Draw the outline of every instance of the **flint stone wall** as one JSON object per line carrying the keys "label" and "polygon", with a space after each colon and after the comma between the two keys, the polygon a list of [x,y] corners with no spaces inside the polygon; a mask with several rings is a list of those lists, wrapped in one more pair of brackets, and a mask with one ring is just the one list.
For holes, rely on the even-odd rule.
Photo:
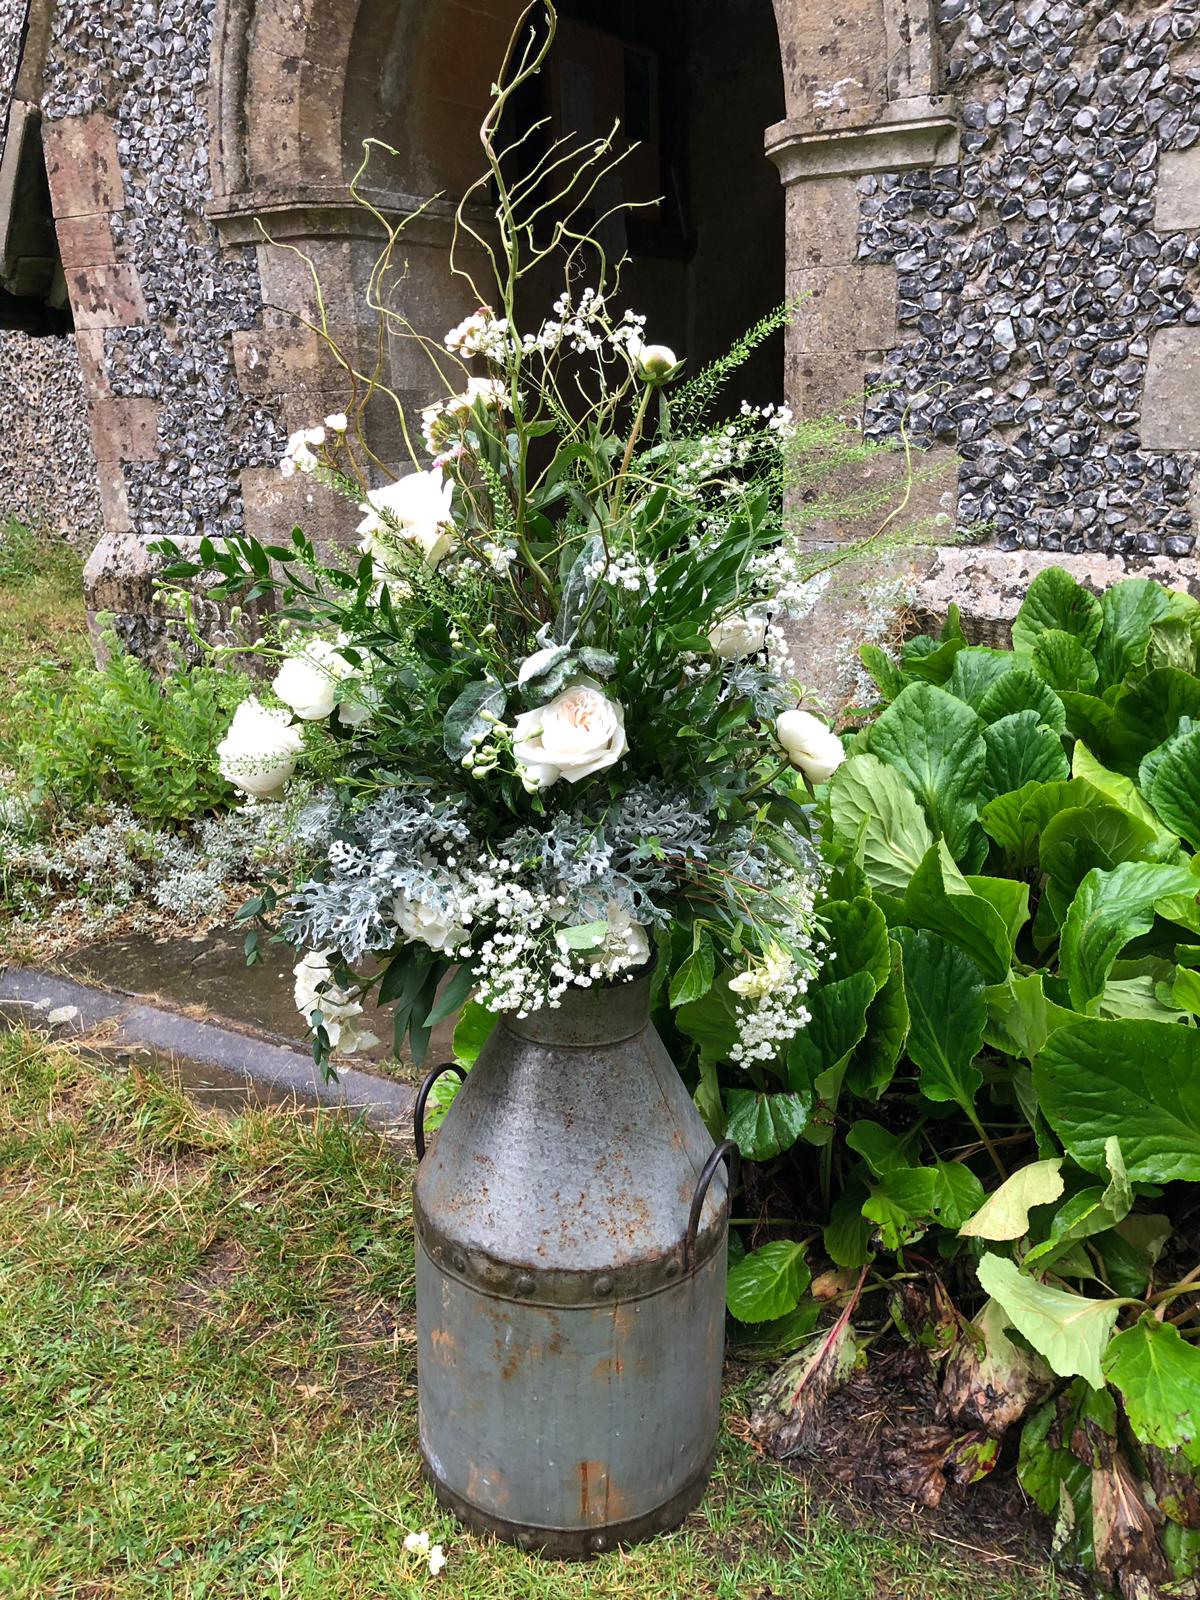
{"label": "flint stone wall", "polygon": [[866,432],[878,438],[898,431],[906,407],[916,439],[954,444],[961,458],[957,516],[963,532],[1004,549],[1187,558],[1196,542],[1195,472],[1200,429],[1200,0],[1176,0],[1165,6],[1097,0],[936,0],[946,88],[960,98],[961,158],[957,164],[859,179],[858,260],[895,267],[900,340],[870,377],[892,386],[867,402]]}

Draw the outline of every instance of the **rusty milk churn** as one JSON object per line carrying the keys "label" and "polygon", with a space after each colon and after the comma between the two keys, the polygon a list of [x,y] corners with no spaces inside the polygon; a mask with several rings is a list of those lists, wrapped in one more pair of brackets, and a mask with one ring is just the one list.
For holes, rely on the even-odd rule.
{"label": "rusty milk churn", "polygon": [[420,1446],[424,1466],[440,1500],[469,1527],[548,1554],[581,1557],[676,1526],[699,1501],[711,1469],[719,1424],[729,1183],[720,1160],[734,1149],[711,1140],[649,1018],[649,978],[624,984],[566,991],[560,1008],[499,1022],[435,1138],[420,1161],[415,1186]]}

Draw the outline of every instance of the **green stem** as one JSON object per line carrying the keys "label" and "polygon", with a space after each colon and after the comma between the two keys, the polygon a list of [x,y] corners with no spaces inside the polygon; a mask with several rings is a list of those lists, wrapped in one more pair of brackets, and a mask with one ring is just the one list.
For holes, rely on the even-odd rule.
{"label": "green stem", "polygon": [[638,406],[615,485],[613,505],[614,514],[620,506],[625,479],[631,464],[636,447],[642,431],[650,399],[654,391],[654,385],[647,382]]}
{"label": "green stem", "polygon": [[743,793],[741,797],[743,801],[747,801],[751,798],[770,786],[779,778],[793,769],[790,760],[785,759],[780,765],[757,783]]}

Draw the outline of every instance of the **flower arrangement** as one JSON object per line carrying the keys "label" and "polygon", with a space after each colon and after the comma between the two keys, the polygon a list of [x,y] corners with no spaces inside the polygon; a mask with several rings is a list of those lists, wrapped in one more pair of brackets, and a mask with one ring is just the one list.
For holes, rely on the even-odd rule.
{"label": "flower arrangement", "polygon": [[[714,401],[741,356],[785,320],[782,311],[755,329],[731,357],[689,379],[673,350],[644,341],[645,318],[616,306],[620,280],[579,220],[612,146],[551,150],[515,185],[496,137],[506,101],[542,62],[548,43],[515,45],[481,136],[497,200],[493,233],[476,230],[465,198],[456,226],[495,271],[475,310],[437,342],[415,331],[392,309],[385,283],[401,228],[391,226],[372,292],[387,327],[421,343],[446,393],[410,418],[398,397],[342,356],[354,391],[345,411],[292,435],[280,466],[341,493],[357,510],[357,552],[320,552],[298,530],[286,548],[243,538],[201,546],[201,563],[220,574],[219,598],[277,593],[280,637],[253,647],[284,657],[271,687],[277,704],[243,703],[220,749],[221,773],[256,801],[280,795],[299,773],[322,789],[326,832],[310,873],[259,898],[300,951],[296,1000],[313,1027],[319,1057],[362,1041],[362,1001],[376,987],[420,1061],[432,1026],[472,995],[493,1014],[557,1006],[569,987],[628,979],[655,958],[672,1005],[685,1006],[721,984],[736,1018],[735,1060],[772,1061],[809,1019],[803,997],[822,950],[811,792],[842,760],[841,742],[801,702],[783,626],[799,603],[807,571],[782,529],[783,461],[797,431],[787,408],[743,406],[714,423]],[[383,485],[362,425],[369,403],[395,404],[412,462]],[[565,274],[550,316],[524,331],[526,276],[556,254]],[[532,214],[550,176],[570,168],[546,244]],[[199,569],[173,552],[176,579]]]}

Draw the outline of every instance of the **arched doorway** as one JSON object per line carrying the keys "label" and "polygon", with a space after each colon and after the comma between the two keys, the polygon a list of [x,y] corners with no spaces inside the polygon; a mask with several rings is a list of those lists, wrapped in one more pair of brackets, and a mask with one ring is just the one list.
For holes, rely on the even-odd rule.
{"label": "arched doorway", "polygon": [[[638,147],[607,182],[597,210],[632,201],[637,208],[603,223],[606,252],[627,257],[619,301],[647,315],[647,336],[685,353],[694,372],[784,299],[784,197],[777,172],[764,155],[763,132],[784,113],[783,75],[772,0],[560,0],[558,36],[542,74],[514,111],[512,138],[545,118],[545,137],[603,138],[617,118]],[[479,175],[484,163],[477,136],[494,76],[522,7],[516,0],[437,1],[367,0],[358,13],[349,53],[341,135],[347,178],[360,163],[364,138],[383,139],[398,155],[372,163],[373,186],[388,191],[398,211],[436,195],[445,199],[427,211],[405,247],[404,312],[416,326],[438,333],[462,312],[464,290],[447,279],[448,211]],[[761,403],[783,397],[783,339],[778,336],[749,362],[738,383],[738,397]],[[393,380],[401,394],[415,398],[429,381],[429,365],[410,347],[392,345]],[[369,269],[362,251],[357,278]],[[536,319],[548,305],[529,307]]]}

